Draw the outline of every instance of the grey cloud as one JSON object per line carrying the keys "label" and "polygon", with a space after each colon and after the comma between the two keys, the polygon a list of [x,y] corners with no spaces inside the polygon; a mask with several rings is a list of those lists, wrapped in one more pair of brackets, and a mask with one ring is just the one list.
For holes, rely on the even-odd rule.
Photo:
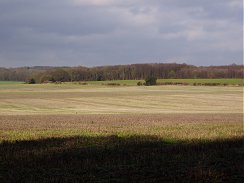
{"label": "grey cloud", "polygon": [[84,65],[88,66],[108,64],[120,64],[144,62],[184,62],[199,65],[213,65],[230,64],[234,62],[242,65],[242,55],[243,19],[242,14],[243,10],[238,0],[231,1],[227,0],[154,0],[150,1],[142,0],[137,0],[131,1],[127,0],[107,1],[103,0],[99,2],[94,0],[83,3],[78,3],[72,0],[0,0],[0,66],[49,65]]}

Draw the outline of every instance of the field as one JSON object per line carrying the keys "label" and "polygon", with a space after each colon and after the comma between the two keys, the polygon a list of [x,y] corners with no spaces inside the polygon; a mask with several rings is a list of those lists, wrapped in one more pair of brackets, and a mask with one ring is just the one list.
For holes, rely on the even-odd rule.
{"label": "field", "polygon": [[243,182],[243,170],[244,155],[243,140],[243,87],[224,86],[111,86],[96,84],[81,85],[72,83],[60,84],[40,84],[32,85],[17,83],[0,83],[0,182]]}
{"label": "field", "polygon": [[[206,84],[213,84],[215,83],[221,85],[242,85],[244,84],[244,80],[242,79],[159,79],[158,78],[157,83],[162,84],[167,83],[165,84],[174,83],[181,83],[190,85],[197,84],[205,85]],[[134,86],[139,82],[143,83],[145,81],[143,80],[117,80],[113,81],[113,80],[111,81],[92,81],[82,82],[84,83],[96,85],[106,85],[116,83],[121,85]]]}
{"label": "field", "polygon": [[0,84],[0,115],[52,114],[137,114],[147,113],[151,114],[158,113],[242,113],[242,93],[243,87],[224,87],[188,86],[152,86],[148,87],[144,86],[129,86],[131,87],[121,86],[91,85],[84,85],[68,83],[66,84],[38,84],[34,85],[22,84]]}

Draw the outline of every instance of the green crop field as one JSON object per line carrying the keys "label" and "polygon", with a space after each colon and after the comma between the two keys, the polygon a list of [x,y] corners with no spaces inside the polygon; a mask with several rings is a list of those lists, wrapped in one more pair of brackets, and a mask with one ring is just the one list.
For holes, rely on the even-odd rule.
{"label": "green crop field", "polygon": [[[90,82],[86,85],[79,83],[47,84],[37,84],[33,85],[11,82],[1,82],[0,87],[0,182],[243,182],[243,172],[244,152],[243,145],[243,86],[181,86],[175,85],[145,86],[135,86],[138,81],[109,81],[113,83],[119,82],[121,86],[110,86],[102,82]],[[232,85],[240,84],[243,80],[210,80],[215,83],[219,82],[228,83]],[[187,82],[176,80],[166,81],[169,82]],[[197,80],[186,80],[190,83],[195,83]],[[208,80],[199,80],[196,82],[211,82]]]}
{"label": "green crop field", "polygon": [[9,85],[20,84],[24,84],[24,82],[14,81],[0,81],[0,85]]}
{"label": "green crop field", "polygon": [[158,82],[173,82],[186,83],[191,84],[198,83],[202,84],[209,83],[215,83],[231,85],[239,85],[244,84],[244,80],[242,79],[159,79]]}
{"label": "green crop field", "polygon": [[[242,85],[244,84],[244,80],[242,79],[159,79],[156,81],[160,84],[161,83],[182,83],[192,85],[195,83],[198,84],[202,84],[202,85],[210,83],[214,83],[222,85]],[[104,85],[116,83],[122,85],[126,85],[130,86],[137,85],[138,82],[144,82],[144,80],[113,80],[109,81],[93,81],[81,82],[84,83],[96,85]]]}

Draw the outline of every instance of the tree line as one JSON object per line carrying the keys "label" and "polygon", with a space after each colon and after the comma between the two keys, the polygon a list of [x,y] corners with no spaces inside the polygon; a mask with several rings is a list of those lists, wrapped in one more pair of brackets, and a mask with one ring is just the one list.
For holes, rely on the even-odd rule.
{"label": "tree line", "polygon": [[91,68],[79,66],[80,67],[33,67],[11,68],[0,68],[0,81],[27,81],[31,79],[38,83],[49,82],[53,82],[84,81],[88,81],[119,80],[140,80],[151,77],[159,78],[163,79],[202,78],[243,78],[244,69],[243,65],[235,65],[235,64],[223,66],[196,66],[184,64],[179,64],[173,63],[169,64],[157,63],[152,64],[143,64],[121,65],[109,66],[91,67]]}

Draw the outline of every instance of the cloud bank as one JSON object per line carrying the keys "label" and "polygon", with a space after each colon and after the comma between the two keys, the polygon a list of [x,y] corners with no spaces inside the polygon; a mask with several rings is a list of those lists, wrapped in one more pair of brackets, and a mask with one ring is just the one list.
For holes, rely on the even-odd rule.
{"label": "cloud bank", "polygon": [[43,65],[62,66],[74,66],[81,65],[88,66],[124,64],[150,62],[172,62],[185,63],[199,65],[219,65],[236,63],[242,65],[243,57],[243,2],[238,0],[128,0],[14,0],[0,0],[0,67],[9,67]]}

